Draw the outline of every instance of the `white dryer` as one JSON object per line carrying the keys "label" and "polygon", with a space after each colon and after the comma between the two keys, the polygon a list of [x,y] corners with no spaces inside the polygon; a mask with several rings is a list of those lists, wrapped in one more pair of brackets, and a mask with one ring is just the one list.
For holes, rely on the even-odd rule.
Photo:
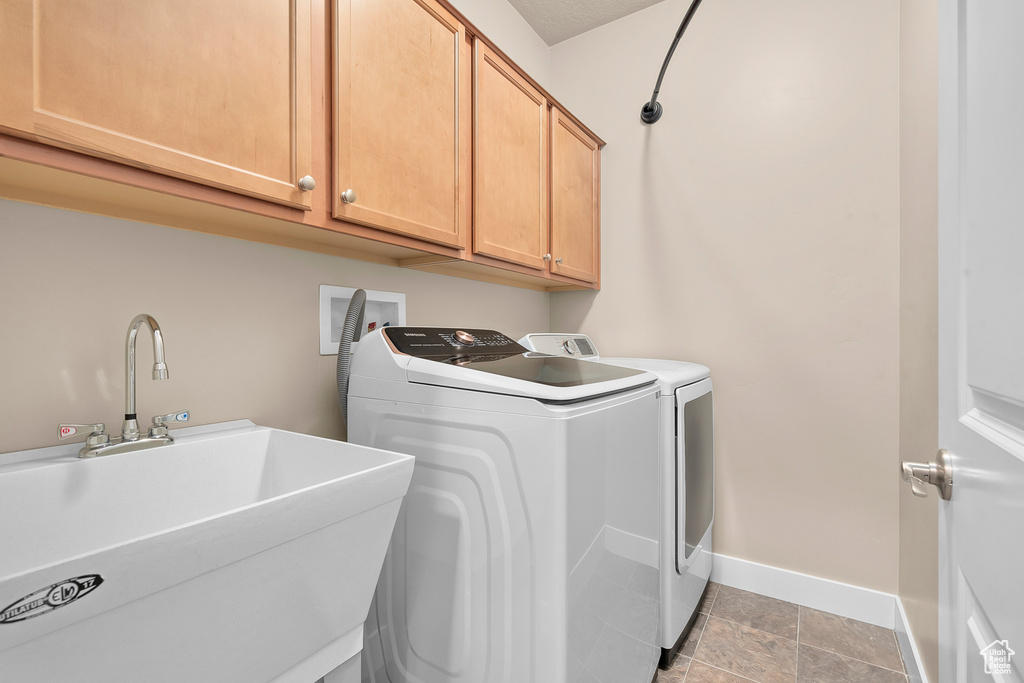
{"label": "white dryer", "polygon": [[714,455],[712,383],[709,368],[699,364],[667,360],[601,357],[591,339],[583,334],[545,334],[528,334],[519,343],[537,352],[596,361],[605,364],[637,369],[656,374],[659,379],[660,498],[661,502],[660,567],[661,614],[659,632],[662,668],[668,668],[697,617],[699,607],[708,583],[712,566],[712,530],[714,514]]}
{"label": "white dryer", "polygon": [[649,494],[658,477],[657,378],[648,372],[532,353],[498,331],[472,329],[385,327],[362,339],[353,355],[348,397],[350,441],[415,455],[414,474],[394,531],[365,630],[364,681],[399,683],[647,683],[658,675],[658,498]]}

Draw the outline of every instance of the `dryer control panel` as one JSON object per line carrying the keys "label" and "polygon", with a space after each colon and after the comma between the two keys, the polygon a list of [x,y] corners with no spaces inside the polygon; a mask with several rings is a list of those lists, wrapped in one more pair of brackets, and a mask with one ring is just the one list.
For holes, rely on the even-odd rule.
{"label": "dryer control panel", "polygon": [[527,335],[519,340],[521,344],[533,351],[547,354],[589,359],[597,359],[599,355],[593,342],[586,334],[535,333]]}

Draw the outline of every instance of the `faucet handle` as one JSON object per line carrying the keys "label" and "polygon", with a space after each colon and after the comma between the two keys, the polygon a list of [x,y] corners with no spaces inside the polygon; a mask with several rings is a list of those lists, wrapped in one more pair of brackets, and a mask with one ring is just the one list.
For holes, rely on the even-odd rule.
{"label": "faucet handle", "polygon": [[190,418],[190,411],[186,410],[172,413],[166,415],[156,416],[153,419],[153,424],[158,425],[168,422],[188,422]]}
{"label": "faucet handle", "polygon": [[85,424],[75,424],[63,423],[58,426],[58,438],[62,440],[76,436],[78,436],[80,431],[85,430],[89,430],[86,443],[90,446],[100,445],[109,442],[109,437],[105,432],[105,423]]}
{"label": "faucet handle", "polygon": [[171,422],[188,422],[190,418],[190,410],[185,410],[159,416],[154,416],[152,424],[150,427],[150,436],[166,436],[168,432],[166,423]]}

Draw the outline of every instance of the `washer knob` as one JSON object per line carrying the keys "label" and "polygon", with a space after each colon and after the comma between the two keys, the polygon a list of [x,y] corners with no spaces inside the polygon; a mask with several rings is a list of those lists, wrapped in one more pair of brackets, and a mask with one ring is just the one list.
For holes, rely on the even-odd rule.
{"label": "washer knob", "polygon": [[563,346],[566,352],[571,355],[577,355],[579,352],[579,347],[574,339],[570,338],[571,339],[567,339],[563,342]]}
{"label": "washer knob", "polygon": [[473,335],[467,332],[461,330],[457,330],[454,335],[457,341],[461,344],[467,346],[473,345],[476,341]]}

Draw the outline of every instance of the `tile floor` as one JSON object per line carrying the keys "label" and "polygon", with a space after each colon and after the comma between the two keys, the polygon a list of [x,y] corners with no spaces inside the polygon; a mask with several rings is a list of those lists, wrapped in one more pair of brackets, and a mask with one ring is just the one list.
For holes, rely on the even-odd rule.
{"label": "tile floor", "polygon": [[726,586],[711,583],[696,622],[670,670],[660,672],[658,683],[892,683],[908,683],[894,631]]}

